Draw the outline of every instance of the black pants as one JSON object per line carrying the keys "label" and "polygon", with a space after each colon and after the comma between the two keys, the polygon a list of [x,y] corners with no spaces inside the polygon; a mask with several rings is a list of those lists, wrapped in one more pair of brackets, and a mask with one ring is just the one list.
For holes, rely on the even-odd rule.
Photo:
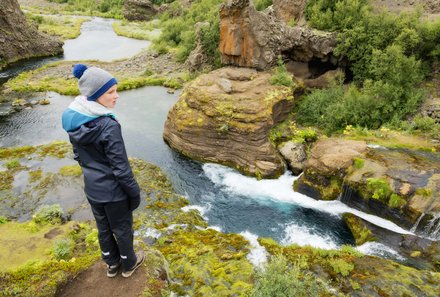
{"label": "black pants", "polygon": [[102,254],[102,259],[109,265],[116,265],[121,259],[124,271],[130,270],[136,264],[136,257],[133,246],[133,219],[132,212],[129,208],[129,203],[128,199],[123,201],[104,203],[94,203],[90,202],[93,213],[97,224],[99,242]]}

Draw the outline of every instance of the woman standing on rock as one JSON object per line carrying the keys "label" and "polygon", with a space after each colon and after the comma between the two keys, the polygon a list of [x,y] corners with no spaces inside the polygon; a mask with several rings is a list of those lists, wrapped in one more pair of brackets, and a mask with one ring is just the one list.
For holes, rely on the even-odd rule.
{"label": "woman standing on rock", "polygon": [[120,126],[111,110],[116,104],[118,97],[116,79],[105,70],[95,67],[88,68],[82,64],[76,64],[73,68],[73,75],[79,79],[78,84],[81,95],[76,98],[63,113],[62,118],[63,127],[67,132],[73,147],[74,159],[78,161],[84,174],[85,192],[95,218],[98,230],[98,236],[103,259],[107,265],[107,277],[115,277],[122,264],[122,277],[129,277],[144,262],[144,255],[142,251],[135,254],[133,244],[133,219],[132,212],[140,205],[140,190],[134,176],[128,160]]}

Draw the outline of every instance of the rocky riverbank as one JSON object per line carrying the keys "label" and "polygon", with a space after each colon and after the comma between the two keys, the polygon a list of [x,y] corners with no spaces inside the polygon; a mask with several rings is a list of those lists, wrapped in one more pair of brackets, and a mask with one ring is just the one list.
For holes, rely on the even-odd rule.
{"label": "rocky riverbank", "polygon": [[[137,282],[127,291],[128,296],[137,296],[143,292],[150,296],[175,293],[182,295],[242,296],[251,292],[255,283],[256,273],[250,261],[253,248],[242,235],[226,234],[207,228],[207,224],[197,211],[188,206],[186,199],[175,194],[167,178],[157,167],[140,160],[131,159],[132,166],[142,190],[143,203],[135,215],[136,245],[146,251],[148,260],[132,281]],[[104,290],[119,290],[107,284],[103,267],[96,263],[98,259],[96,231],[86,223],[62,222],[67,218],[61,214],[67,209],[53,206],[44,212],[37,210],[32,220],[21,224],[1,218],[0,229],[0,249],[7,254],[17,247],[8,244],[6,233],[14,230],[15,236],[21,236],[22,240],[33,238],[35,251],[32,255],[24,254],[17,266],[4,265],[0,275],[0,288],[3,296],[13,296],[18,293],[22,296],[76,296],[71,291],[85,292],[87,284],[81,280],[87,275],[92,276],[94,287]],[[313,276],[313,282],[325,283],[325,296],[338,296],[342,293],[354,296],[370,296],[393,292],[399,295],[435,296],[440,288],[440,274],[426,270],[418,270],[384,259],[363,255],[348,246],[339,251],[295,246],[283,247],[269,239],[259,239],[260,244],[266,248],[269,259],[276,255],[283,255],[293,267],[300,267],[302,275]],[[44,167],[58,168],[61,179],[70,180],[70,185],[83,176],[71,166],[65,167],[66,157],[70,161],[70,145],[62,142],[43,146],[0,149],[2,173],[9,176],[10,183],[2,184],[1,193],[11,191],[24,172],[28,172],[28,179],[45,180],[46,174],[42,164],[34,161],[39,158],[45,158]],[[42,243],[52,248],[52,253],[31,264],[23,264],[33,257],[39,257]],[[64,184],[64,190],[85,198],[81,189]],[[61,242],[66,242],[65,253],[59,252]],[[41,178],[32,172],[43,170]],[[65,203],[66,197],[62,196],[59,202]],[[29,227],[38,231],[29,232]],[[42,201],[47,198],[45,193]]]}

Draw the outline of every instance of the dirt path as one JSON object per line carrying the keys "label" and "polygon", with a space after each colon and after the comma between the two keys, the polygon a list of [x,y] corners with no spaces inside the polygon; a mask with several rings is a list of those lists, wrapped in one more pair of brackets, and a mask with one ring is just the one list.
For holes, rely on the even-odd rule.
{"label": "dirt path", "polygon": [[114,278],[107,278],[105,271],[105,264],[101,261],[99,261],[72,280],[57,292],[56,297],[109,297],[114,296],[135,297],[142,296],[142,293],[146,285],[147,276],[146,275],[145,267],[141,267],[129,278],[123,278],[120,273]]}

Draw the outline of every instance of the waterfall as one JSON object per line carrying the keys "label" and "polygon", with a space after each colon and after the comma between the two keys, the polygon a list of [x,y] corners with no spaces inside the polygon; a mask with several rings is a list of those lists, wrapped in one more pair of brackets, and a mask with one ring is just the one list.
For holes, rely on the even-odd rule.
{"label": "waterfall", "polygon": [[344,203],[344,201],[348,201],[351,198],[352,194],[352,188],[344,184],[343,183],[341,193],[336,200],[341,202]]}
{"label": "waterfall", "polygon": [[420,222],[425,215],[425,212],[424,214],[423,212],[417,220],[413,227],[410,230],[410,232],[415,233],[417,229]]}
{"label": "waterfall", "polygon": [[424,232],[425,236],[426,236],[434,240],[439,240],[440,238],[440,212],[438,213],[436,213],[431,220],[430,220],[425,228]]}

